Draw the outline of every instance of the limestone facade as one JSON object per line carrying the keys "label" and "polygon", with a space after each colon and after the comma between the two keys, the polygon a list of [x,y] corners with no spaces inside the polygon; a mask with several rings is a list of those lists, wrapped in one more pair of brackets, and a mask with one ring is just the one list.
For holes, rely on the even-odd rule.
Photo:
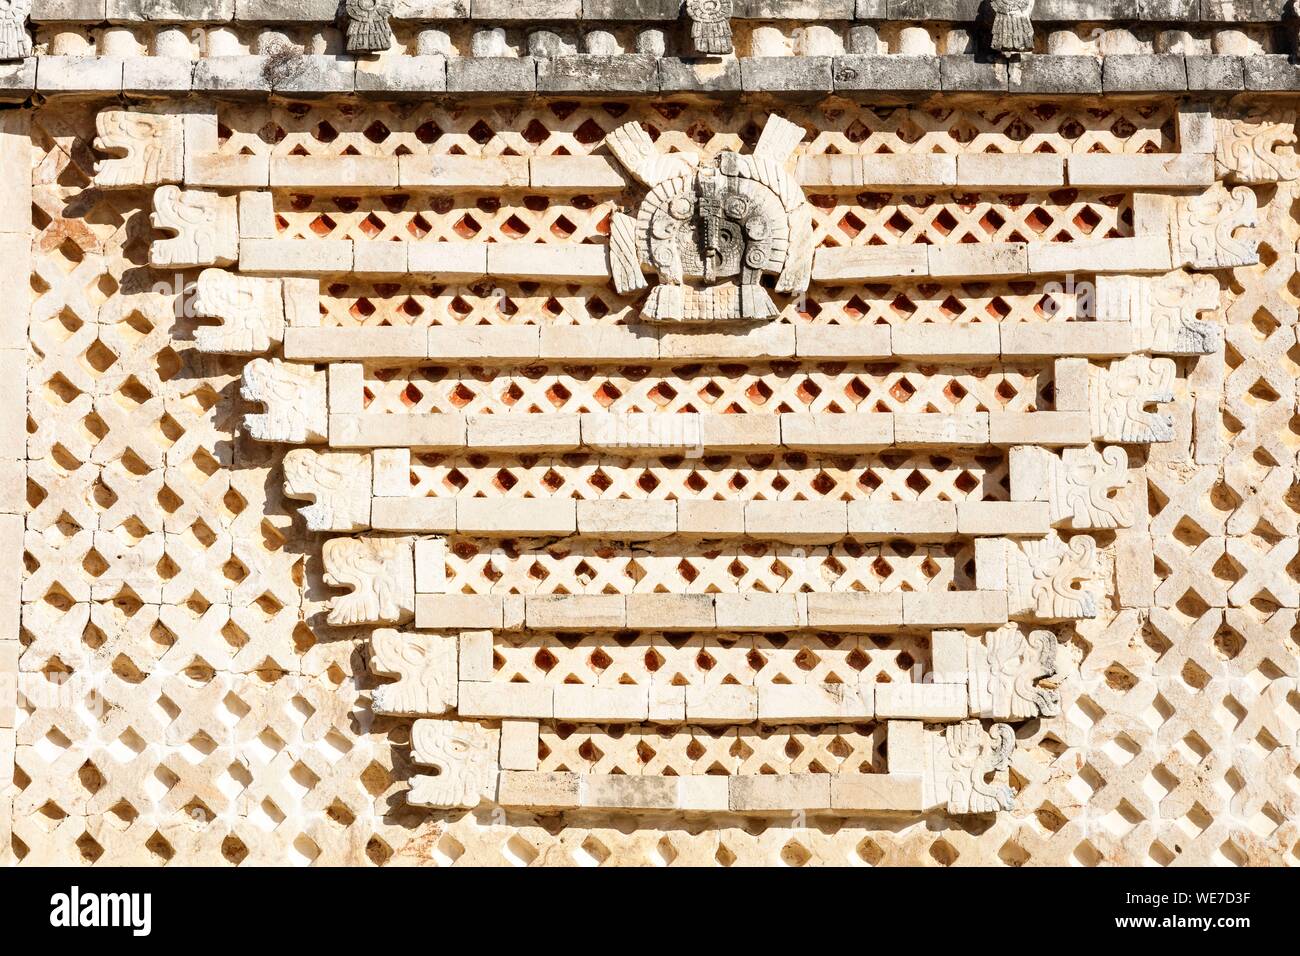
{"label": "limestone facade", "polygon": [[8,292],[0,383],[0,859],[7,863],[611,865],[1284,864],[1298,857],[1300,567],[1297,114],[1300,80],[1284,3],[594,0],[31,0],[0,11],[0,280]]}

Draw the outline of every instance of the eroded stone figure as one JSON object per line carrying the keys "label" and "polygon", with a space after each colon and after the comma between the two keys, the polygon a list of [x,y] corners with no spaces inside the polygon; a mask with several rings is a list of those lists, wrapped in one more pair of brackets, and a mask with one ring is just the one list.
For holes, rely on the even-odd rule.
{"label": "eroded stone figure", "polygon": [[1004,53],[1032,52],[1034,43],[1034,30],[1031,18],[1035,0],[990,0],[993,16],[990,45],[994,50]]}
{"label": "eroded stone figure", "polygon": [[1012,482],[1018,500],[1046,501],[1049,505],[1052,526],[1080,530],[1107,530],[1131,526],[1132,518],[1127,503],[1120,493],[1129,483],[1127,452],[1119,446],[1108,446],[1100,450],[1092,446],[1062,449],[1059,455],[1052,450],[1034,446],[1019,446],[1012,449],[1010,459]]}
{"label": "eroded stone figure", "polygon": [[805,134],[801,127],[773,115],[769,119],[751,156],[725,150],[704,166],[694,154],[662,155],[640,123],[628,123],[607,135],[607,145],[630,174],[650,188],[634,218],[617,212],[611,222],[610,259],[615,285],[620,292],[632,292],[647,286],[643,270],[654,270],[660,281],[651,291],[644,308],[645,318],[660,321],[707,322],[770,319],[779,312],[761,281],[764,273],[775,275],[777,293],[797,293],[806,290],[811,276],[812,246],[811,213],[800,186],[785,166]]}
{"label": "eroded stone figure", "polygon": [[1167,442],[1173,440],[1173,421],[1171,416],[1150,410],[1150,406],[1174,401],[1173,385],[1176,375],[1176,367],[1171,359],[1134,355],[1113,362],[1106,368],[1094,370],[1091,402],[1094,418],[1094,435],[1103,441],[1125,444]]}
{"label": "eroded stone figure", "polygon": [[393,14],[394,0],[347,0],[344,10],[347,21],[346,40],[348,52],[380,52],[390,48],[392,41],[392,32],[388,21]]}
{"label": "eroded stone figure", "polygon": [[1097,280],[1097,317],[1099,321],[1127,321],[1132,325],[1139,349],[1162,355],[1196,355],[1211,354],[1218,350],[1223,340],[1223,328],[1220,323],[1199,318],[1200,314],[1218,308],[1220,296],[1219,282],[1212,276],[1178,271],[1162,276],[1099,276]]}
{"label": "eroded stone figure", "polygon": [[1252,265],[1258,262],[1258,237],[1253,233],[1258,221],[1257,199],[1253,190],[1245,186],[1238,186],[1229,191],[1219,182],[1200,194],[1177,201],[1173,243],[1183,261],[1198,269],[1221,269]]}
{"label": "eroded stone figure", "polygon": [[696,53],[704,55],[719,55],[731,53],[733,49],[733,42],[730,21],[733,11],[733,0],[686,0],[686,13],[691,23],[691,34]]}

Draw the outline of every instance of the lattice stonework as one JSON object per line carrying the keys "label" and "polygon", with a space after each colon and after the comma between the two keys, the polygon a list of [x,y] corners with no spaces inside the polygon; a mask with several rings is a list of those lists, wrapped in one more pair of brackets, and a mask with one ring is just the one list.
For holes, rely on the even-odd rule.
{"label": "lattice stonework", "polygon": [[[197,95],[146,100],[52,97],[0,111],[0,272],[11,308],[3,333],[0,532],[6,549],[0,699],[0,859],[13,863],[336,864],[1274,864],[1299,860],[1300,495],[1296,493],[1300,194],[1291,99],[1199,104],[1173,96],[945,98],[890,105],[830,96],[787,110],[759,97],[244,98]],[[411,29],[376,21],[355,48],[405,56]],[[763,36],[738,24],[742,53]]]}

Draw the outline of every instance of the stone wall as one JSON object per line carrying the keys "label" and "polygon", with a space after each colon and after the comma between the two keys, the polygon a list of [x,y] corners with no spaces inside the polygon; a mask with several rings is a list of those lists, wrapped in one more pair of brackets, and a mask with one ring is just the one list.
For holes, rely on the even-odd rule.
{"label": "stone wall", "polygon": [[9,307],[0,341],[0,534],[11,560],[0,581],[0,858],[9,863],[657,865],[1279,864],[1297,857],[1299,505],[1296,484],[1298,182],[1292,11],[1277,3],[1036,2],[1026,22],[996,23],[981,3],[735,1],[719,20],[672,0],[401,1],[362,29],[337,2],[33,1],[30,20],[0,38],[0,242]]}

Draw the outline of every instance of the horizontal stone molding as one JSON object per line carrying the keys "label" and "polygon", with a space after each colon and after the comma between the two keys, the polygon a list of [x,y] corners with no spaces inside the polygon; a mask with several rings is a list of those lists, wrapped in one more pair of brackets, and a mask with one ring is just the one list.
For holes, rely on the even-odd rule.
{"label": "horizontal stone molding", "polygon": [[796,358],[832,361],[869,361],[891,359],[954,363],[1068,357],[1119,358],[1138,351],[1137,335],[1130,321],[1059,322],[1004,324],[992,322],[957,325],[917,324],[855,326],[773,324],[737,329],[733,332],[677,332],[670,327],[641,324],[609,326],[465,326],[346,328],[285,328],[284,358],[295,361],[417,361],[432,359],[449,364],[550,361],[577,361],[604,363],[740,358]]}
{"label": "horizontal stone molding", "polygon": [[[34,0],[31,19],[37,23],[128,23],[146,21],[165,23],[299,23],[334,24],[337,0],[199,0],[191,5],[155,0]],[[484,23],[522,24],[577,20],[596,22],[640,21],[653,22],[677,21],[681,17],[679,0],[528,0],[524,3],[501,0],[397,0],[393,21],[419,23],[471,20]],[[1239,24],[1269,23],[1279,20],[1283,0],[1038,0],[1033,11],[1033,21],[1047,23],[1100,22],[1104,23]],[[735,0],[732,20],[929,21],[971,23],[977,19],[980,3],[976,0]]]}
{"label": "horizontal stone molding", "polygon": [[386,61],[371,62],[333,54],[305,54],[288,60],[261,54],[230,54],[191,59],[179,57],[52,54],[0,65],[0,98],[23,99],[36,91],[47,96],[105,94],[151,97],[205,93],[214,95],[307,97],[349,94],[395,98],[436,95],[616,97],[687,93],[705,95],[774,94],[800,97],[832,94],[886,100],[911,99],[944,93],[1062,96],[1142,93],[1215,95],[1242,92],[1300,92],[1300,68],[1284,54],[1214,55],[1127,54],[1096,57],[1089,55],[1027,54],[1012,69],[998,63],[985,67],[969,54],[746,57],[705,66],[671,56],[659,58],[640,53],[561,56],[546,60],[525,56],[447,56],[440,54],[397,55]]}
{"label": "horizontal stone molding", "polygon": [[[581,536],[615,540],[649,540],[676,535],[709,537],[715,533],[716,522],[706,521],[707,509],[679,507],[680,502],[627,499],[576,500],[569,498],[530,499],[407,497],[376,497],[371,501],[370,524],[375,530],[476,536]],[[733,532],[752,538],[804,543],[828,543],[849,537],[861,541],[900,539],[931,540],[960,536],[1043,536],[1050,531],[1050,512],[1046,502],[804,501],[738,501],[741,525]]]}
{"label": "horizontal stone molding", "polygon": [[700,455],[709,452],[755,452],[775,446],[827,454],[864,452],[890,447],[918,448],[1038,445],[1053,447],[1084,445],[1095,440],[1088,411],[1070,411],[939,413],[849,413],[819,416],[812,422],[806,413],[751,414],[699,413],[669,414],[646,413],[520,414],[465,416],[459,413],[397,414],[332,413],[329,417],[329,445],[338,449],[399,448],[438,450],[565,452],[585,448],[632,456]]}
{"label": "horizontal stone molding", "polygon": [[[653,595],[658,601],[650,615],[636,616],[634,595],[486,595],[418,593],[415,600],[415,626],[422,629],[449,630],[476,628],[496,630],[581,631],[658,627],[672,619],[674,601],[680,603],[689,615],[692,629],[746,631],[817,630],[850,633],[882,632],[902,627],[929,628],[939,627],[992,628],[1007,623],[1009,611],[1006,591],[936,591],[865,595],[858,593],[793,594],[747,593],[703,595],[712,602],[712,622],[698,595]],[[865,615],[863,597],[870,598],[869,613]]]}
{"label": "horizontal stone molding", "polygon": [[878,774],[851,773],[718,776],[705,775],[659,776],[601,775],[528,771],[502,771],[496,800],[500,805],[557,810],[586,809],[719,813],[758,815],[786,814],[798,810],[834,814],[889,812],[916,813],[925,809],[923,778],[921,774],[884,773]]}

